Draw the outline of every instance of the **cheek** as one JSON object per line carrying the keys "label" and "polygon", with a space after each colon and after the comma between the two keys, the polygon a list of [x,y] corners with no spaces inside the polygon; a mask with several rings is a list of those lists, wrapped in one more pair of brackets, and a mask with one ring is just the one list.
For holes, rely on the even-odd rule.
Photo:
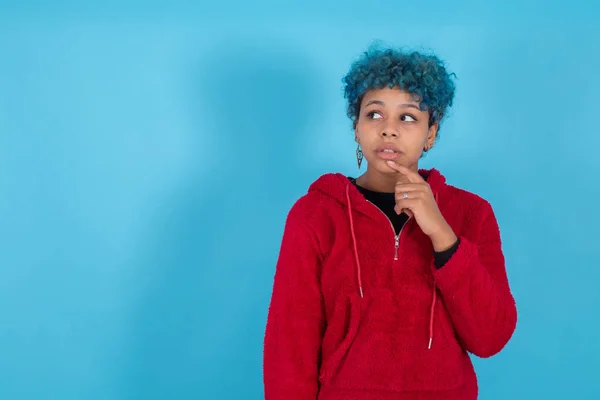
{"label": "cheek", "polygon": [[416,127],[416,125],[413,129],[409,129],[405,130],[404,134],[401,140],[407,148],[407,150],[416,153],[420,152],[424,146],[427,140],[428,134],[428,130],[421,127]]}
{"label": "cheek", "polygon": [[379,135],[379,131],[376,124],[372,122],[360,122],[359,120],[356,130],[360,139],[366,140],[370,140],[374,137]]}
{"label": "cheek", "polygon": [[429,129],[427,124],[418,124],[420,125],[415,125],[411,127],[410,132],[411,130],[411,137],[414,141],[419,142],[424,142],[427,138],[429,133]]}

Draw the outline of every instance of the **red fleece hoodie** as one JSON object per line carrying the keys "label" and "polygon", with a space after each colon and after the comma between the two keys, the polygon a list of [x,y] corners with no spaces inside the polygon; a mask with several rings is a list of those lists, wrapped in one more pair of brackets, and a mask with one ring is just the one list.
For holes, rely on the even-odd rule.
{"label": "red fleece hoodie", "polygon": [[436,169],[419,171],[426,177],[442,213],[460,240],[460,245],[449,261],[440,269],[434,268],[432,243],[412,218],[403,228],[398,241],[388,218],[376,207],[365,199],[349,180],[341,174],[325,174],[312,184],[308,192],[295,203],[288,215],[276,269],[264,343],[264,384],[266,400],[335,400],[476,399],[478,391],[476,376],[468,352],[480,357],[490,357],[502,349],[515,331],[517,316],[516,306],[508,284],[498,225],[490,204],[479,196],[446,184],[445,179]]}

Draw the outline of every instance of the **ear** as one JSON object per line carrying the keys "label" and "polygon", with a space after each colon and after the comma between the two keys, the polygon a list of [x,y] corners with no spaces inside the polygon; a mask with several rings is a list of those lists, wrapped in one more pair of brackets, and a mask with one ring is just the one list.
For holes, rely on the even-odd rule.
{"label": "ear", "polygon": [[436,139],[439,127],[439,122],[436,122],[430,126],[428,132],[427,139],[426,137],[425,147],[429,148],[433,147],[434,143]]}
{"label": "ear", "polygon": [[356,143],[360,143],[359,139],[358,132],[357,128],[355,127],[354,131],[355,135],[355,141]]}

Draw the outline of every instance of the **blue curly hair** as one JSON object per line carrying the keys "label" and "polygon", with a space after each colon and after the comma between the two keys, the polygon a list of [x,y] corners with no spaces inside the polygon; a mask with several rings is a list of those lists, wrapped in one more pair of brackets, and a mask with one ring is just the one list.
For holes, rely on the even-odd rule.
{"label": "blue curly hair", "polygon": [[342,80],[344,84],[344,96],[347,101],[347,113],[355,129],[359,114],[361,101],[366,92],[373,89],[380,89],[386,86],[391,88],[397,87],[413,95],[414,100],[419,102],[421,110],[429,112],[429,125],[441,122],[446,113],[448,108],[452,106],[455,92],[455,85],[453,79],[457,75],[448,72],[443,61],[433,54],[426,54],[416,51],[407,51],[391,48],[381,48],[376,44],[372,44],[357,60],[353,62],[349,71]]}

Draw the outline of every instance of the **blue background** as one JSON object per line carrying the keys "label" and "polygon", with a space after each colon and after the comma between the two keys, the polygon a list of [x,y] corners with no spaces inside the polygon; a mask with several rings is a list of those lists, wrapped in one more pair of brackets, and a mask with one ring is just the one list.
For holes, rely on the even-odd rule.
{"label": "blue background", "polygon": [[476,361],[482,399],[600,399],[599,360],[600,254],[598,250],[598,173],[600,66],[600,6],[598,2],[506,1],[481,6],[477,2],[307,1],[303,6],[268,2],[123,2],[112,0],[85,3],[0,1],[0,399],[260,399],[262,395],[262,340],[274,269],[287,210],[317,176],[333,170],[356,176],[353,136],[345,112],[340,81],[352,61],[373,39],[436,51],[458,75],[456,104],[440,132],[440,140],[421,165],[438,167],[453,184],[482,195],[494,205],[501,227],[509,276],[519,308],[518,330],[504,351],[491,359]]}

